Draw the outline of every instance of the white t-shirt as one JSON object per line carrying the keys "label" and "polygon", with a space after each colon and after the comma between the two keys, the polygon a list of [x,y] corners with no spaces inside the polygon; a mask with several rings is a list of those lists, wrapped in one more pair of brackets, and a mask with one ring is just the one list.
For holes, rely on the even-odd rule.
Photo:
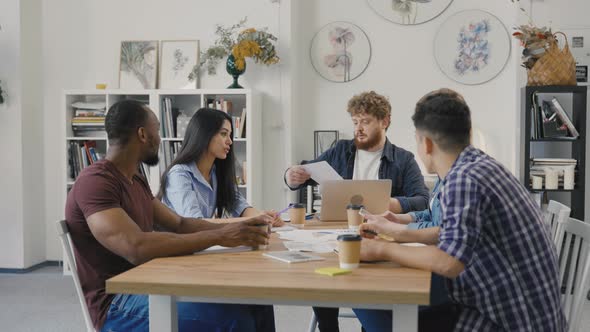
{"label": "white t-shirt", "polygon": [[355,157],[353,177],[353,180],[375,180],[379,179],[379,174],[380,160],[382,155],[383,149],[373,152],[357,149]]}

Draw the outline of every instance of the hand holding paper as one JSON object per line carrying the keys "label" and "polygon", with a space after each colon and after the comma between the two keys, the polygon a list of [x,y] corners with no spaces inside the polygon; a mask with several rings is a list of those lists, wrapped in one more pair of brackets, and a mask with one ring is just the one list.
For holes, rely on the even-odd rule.
{"label": "hand holding paper", "polygon": [[322,162],[313,163],[302,165],[306,172],[310,174],[311,178],[319,184],[322,185],[323,182],[333,180],[342,180],[343,178],[325,161],[320,161]]}

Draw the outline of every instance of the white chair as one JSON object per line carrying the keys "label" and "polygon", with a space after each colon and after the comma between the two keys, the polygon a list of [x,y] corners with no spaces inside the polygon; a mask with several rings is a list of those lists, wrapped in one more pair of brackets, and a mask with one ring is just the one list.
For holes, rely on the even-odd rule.
{"label": "white chair", "polygon": [[87,331],[90,332],[95,332],[94,326],[93,326],[85,299],[82,290],[75,263],[74,253],[71,238],[66,221],[65,220],[61,220],[56,222],[56,228],[62,244],[64,250],[66,263],[70,266],[75,287],[78,297],[80,303],[82,308],[82,312],[84,319]]}
{"label": "white chair", "polygon": [[[309,331],[310,332],[315,332],[318,324],[317,317],[316,317],[314,312],[312,310],[312,315],[310,320]],[[343,308],[340,308],[339,313],[339,318],[357,318],[354,312],[342,312]]]}
{"label": "white chair", "polygon": [[568,331],[572,332],[579,331],[579,325],[586,295],[590,288],[590,225],[573,218],[569,218],[564,220],[560,220],[556,238],[556,244],[559,261],[559,280],[562,292],[561,299],[562,305],[569,327]]}
{"label": "white chair", "polygon": [[544,212],[544,220],[546,224],[550,230],[551,238],[557,246],[556,238],[557,234],[557,230],[560,224],[560,221],[565,221],[570,216],[571,210],[569,207],[556,201],[550,200],[547,208]]}

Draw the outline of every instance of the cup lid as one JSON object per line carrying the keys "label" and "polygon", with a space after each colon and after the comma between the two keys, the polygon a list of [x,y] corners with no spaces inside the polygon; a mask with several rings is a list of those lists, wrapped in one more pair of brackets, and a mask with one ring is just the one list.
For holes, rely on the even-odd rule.
{"label": "cup lid", "polygon": [[337,238],[338,241],[361,241],[362,237],[358,234],[342,234],[344,235],[339,235]]}
{"label": "cup lid", "polygon": [[305,205],[301,203],[292,203],[291,205],[290,203],[290,208],[305,208]]}
{"label": "cup lid", "polygon": [[347,207],[347,209],[359,210],[365,206],[358,204],[348,204]]}

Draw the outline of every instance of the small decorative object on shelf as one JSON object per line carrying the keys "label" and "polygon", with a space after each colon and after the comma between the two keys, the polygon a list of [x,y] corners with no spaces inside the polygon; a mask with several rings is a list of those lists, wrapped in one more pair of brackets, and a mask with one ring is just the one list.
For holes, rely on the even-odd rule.
{"label": "small decorative object on shelf", "polygon": [[270,65],[279,62],[279,58],[276,51],[274,43],[278,40],[274,35],[266,31],[266,28],[260,29],[249,28],[237,33],[238,29],[243,28],[248,18],[245,18],[238,23],[227,28],[217,24],[216,33],[219,37],[214,44],[201,53],[198,65],[195,66],[189,76],[189,80],[196,80],[199,75],[201,68],[206,65],[208,74],[215,75],[218,63],[227,56],[226,69],[234,78],[234,83],[228,88],[241,88],[237,82],[237,78],[245,71],[246,65],[245,58],[250,57],[254,59],[256,63],[261,63],[266,65]]}
{"label": "small decorative object on shelf", "polygon": [[[569,49],[568,41],[566,35],[561,32],[552,33],[551,28],[543,27],[536,27],[529,15],[529,23],[515,27],[514,37],[520,40],[521,44],[524,48],[522,55],[522,66],[526,68],[528,80],[527,86],[560,85],[564,86],[577,85],[576,78],[576,62]],[[562,35],[566,44],[560,49],[558,42],[557,35]],[[524,9],[520,7],[521,11],[527,15]]]}

